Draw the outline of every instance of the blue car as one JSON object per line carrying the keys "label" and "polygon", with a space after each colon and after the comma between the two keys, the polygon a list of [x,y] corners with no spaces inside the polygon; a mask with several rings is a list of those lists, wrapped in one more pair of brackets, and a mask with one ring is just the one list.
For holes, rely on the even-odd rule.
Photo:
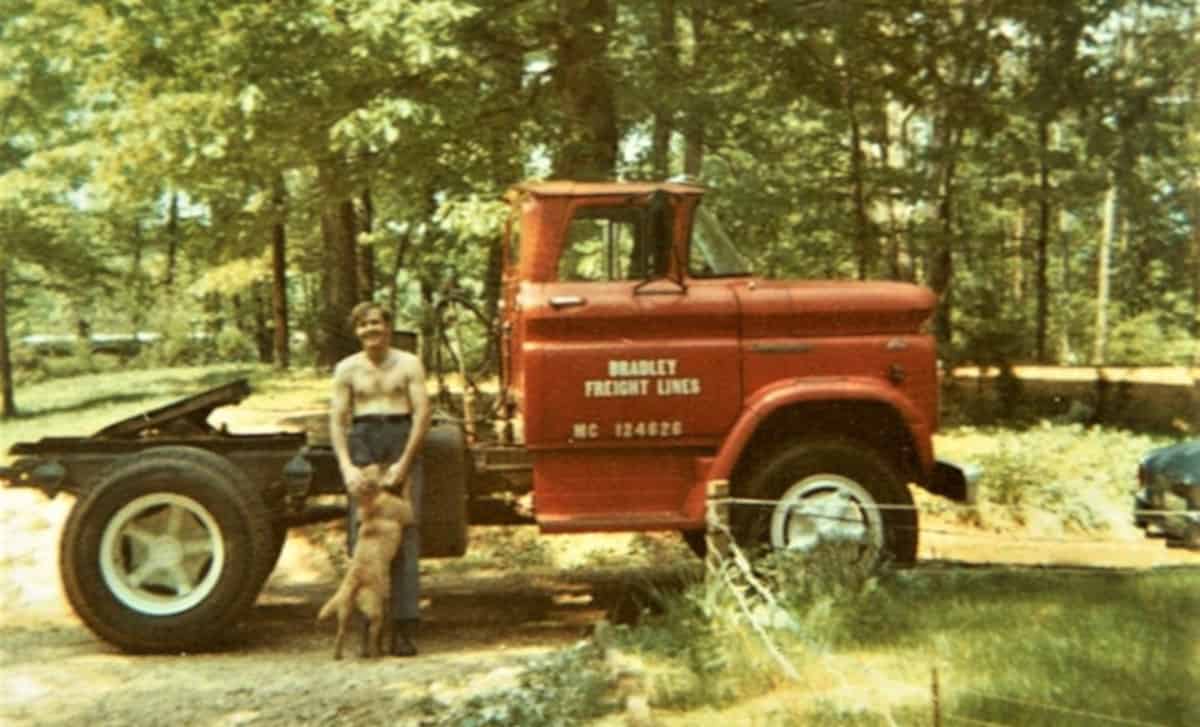
{"label": "blue car", "polygon": [[1167,546],[1200,550],[1200,438],[1150,451],[1140,462],[1138,472],[1139,487],[1134,500],[1134,522],[1149,537],[1165,539]]}

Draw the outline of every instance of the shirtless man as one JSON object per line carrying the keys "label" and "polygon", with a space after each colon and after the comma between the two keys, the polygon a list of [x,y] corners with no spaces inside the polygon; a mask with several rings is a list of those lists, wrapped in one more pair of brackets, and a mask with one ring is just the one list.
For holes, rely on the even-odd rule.
{"label": "shirtless man", "polygon": [[405,528],[402,546],[392,565],[393,656],[414,656],[417,652],[412,640],[419,617],[419,523],[423,486],[420,456],[421,446],[430,424],[430,411],[423,368],[417,356],[391,347],[392,314],[377,303],[363,302],[353,308],[350,321],[363,350],[340,361],[334,371],[330,431],[332,443],[349,497],[348,544],[352,554],[357,533],[357,494],[364,481],[362,467],[373,462],[385,468],[382,479],[384,486],[400,485],[411,476],[411,493],[415,522]]}

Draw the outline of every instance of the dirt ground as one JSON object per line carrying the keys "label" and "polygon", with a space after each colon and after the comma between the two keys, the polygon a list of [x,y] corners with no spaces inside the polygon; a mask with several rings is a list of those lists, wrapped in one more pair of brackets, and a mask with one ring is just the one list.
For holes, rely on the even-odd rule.
{"label": "dirt ground", "polygon": [[423,623],[417,642],[422,654],[413,659],[358,660],[353,638],[348,659],[338,663],[331,660],[333,623],[314,621],[319,606],[331,595],[338,579],[328,555],[301,534],[290,537],[277,568],[252,611],[225,648],[215,653],[144,656],[125,655],[93,636],[74,615],[61,592],[57,562],[58,537],[73,499],[62,496],[51,502],[34,491],[0,491],[0,496],[0,725],[118,724],[156,726],[165,723],[209,725],[370,724],[418,724],[421,714],[418,703],[449,703],[494,686],[510,683],[522,659],[570,645],[586,637],[618,599],[592,598],[595,592],[612,590],[613,573],[592,582],[576,577],[525,579],[484,572],[427,575],[423,580]]}
{"label": "dirt ground", "polygon": [[[613,576],[524,579],[495,573],[436,573],[425,578],[424,624],[418,641],[422,654],[414,659],[331,661],[332,623],[316,624],[315,611],[333,589],[337,578],[328,556],[304,537],[293,536],[256,607],[223,652],[158,656],[127,656],[95,638],[73,615],[59,589],[56,541],[72,500],[64,495],[51,502],[34,491],[0,491],[0,527],[3,533],[0,569],[0,725],[118,724],[156,726],[165,722],[218,726],[245,725],[420,723],[422,704],[450,703],[474,692],[511,682],[522,659],[575,643],[621,604],[612,594]],[[1064,542],[1018,541],[934,522],[923,535],[922,562],[927,567],[994,561],[1080,566],[1147,567],[1176,564],[1200,565],[1200,554],[1166,550],[1160,543],[1129,540]],[[587,536],[588,544],[613,549],[623,546],[618,536]],[[551,538],[557,547],[578,543],[579,537]]]}

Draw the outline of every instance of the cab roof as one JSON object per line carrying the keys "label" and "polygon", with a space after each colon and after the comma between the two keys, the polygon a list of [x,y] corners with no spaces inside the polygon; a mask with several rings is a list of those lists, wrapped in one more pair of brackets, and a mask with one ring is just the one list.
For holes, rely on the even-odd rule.
{"label": "cab roof", "polygon": [[700,195],[707,190],[700,185],[678,182],[644,182],[622,181],[588,182],[561,180],[531,181],[518,184],[513,187],[514,191],[540,196],[565,196],[569,197],[618,195],[625,194],[641,195],[661,191],[673,194]]}

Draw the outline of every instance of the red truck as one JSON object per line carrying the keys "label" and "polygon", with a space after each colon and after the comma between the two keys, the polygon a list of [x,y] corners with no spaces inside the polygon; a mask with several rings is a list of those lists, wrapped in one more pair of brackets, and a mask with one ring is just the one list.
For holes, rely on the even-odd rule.
{"label": "red truck", "polygon": [[[693,184],[538,182],[515,186],[507,196],[511,210],[503,240],[500,399],[494,437],[466,437],[459,421],[439,421],[426,439],[423,544],[426,557],[462,556],[467,546],[467,525],[530,522],[546,533],[674,530],[702,549],[709,483],[728,483],[734,535],[745,544],[809,550],[833,544],[857,558],[905,563],[915,560],[918,529],[909,482],[957,501],[970,499],[971,483],[962,470],[933,456],[939,389],[935,345],[927,327],[936,299],[925,287],[893,282],[771,281],[753,276],[713,215],[702,204],[706,189]],[[207,423],[212,409],[237,402],[250,392],[245,382],[235,382],[110,426],[90,437],[45,439],[12,446],[13,464],[0,472],[7,484],[77,495],[60,544],[64,590],[83,621],[99,636],[129,651],[168,651],[202,647],[225,632],[251,606],[276,560],[288,527],[341,515],[343,507],[318,503],[316,496],[342,493],[342,484],[329,446],[302,433],[230,434]]]}

